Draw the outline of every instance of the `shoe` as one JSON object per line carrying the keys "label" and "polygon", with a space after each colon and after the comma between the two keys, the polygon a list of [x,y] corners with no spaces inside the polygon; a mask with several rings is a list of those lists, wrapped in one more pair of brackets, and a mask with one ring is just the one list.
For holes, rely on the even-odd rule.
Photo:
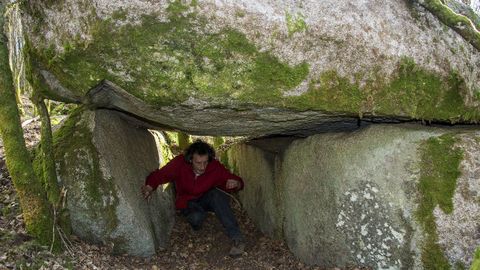
{"label": "shoe", "polygon": [[239,240],[235,239],[237,240],[233,240],[232,246],[229,253],[229,256],[233,258],[240,257],[244,252],[245,246],[246,246],[243,240]]}

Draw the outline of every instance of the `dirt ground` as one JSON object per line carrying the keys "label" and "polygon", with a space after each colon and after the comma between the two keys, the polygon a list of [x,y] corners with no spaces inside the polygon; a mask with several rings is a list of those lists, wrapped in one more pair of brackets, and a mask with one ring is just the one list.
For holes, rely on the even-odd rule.
{"label": "dirt ground", "polygon": [[[283,241],[271,239],[260,232],[248,217],[238,206],[234,207],[242,230],[245,234],[247,240],[246,251],[242,257],[233,259],[227,255],[230,247],[230,242],[224,233],[221,225],[213,214],[209,215],[201,231],[193,231],[185,220],[178,214],[171,236],[170,246],[164,250],[159,250],[155,256],[148,258],[141,258],[124,255],[116,256],[110,255],[110,249],[105,246],[97,246],[86,243],[74,236],[71,237],[71,252],[65,251],[59,254],[52,254],[47,247],[40,246],[26,233],[17,197],[5,164],[3,153],[3,145],[0,140],[0,269],[153,269],[236,269],[325,269],[318,267],[305,265],[295,258]],[[34,146],[39,140],[39,120],[24,123],[26,143],[30,147]]]}

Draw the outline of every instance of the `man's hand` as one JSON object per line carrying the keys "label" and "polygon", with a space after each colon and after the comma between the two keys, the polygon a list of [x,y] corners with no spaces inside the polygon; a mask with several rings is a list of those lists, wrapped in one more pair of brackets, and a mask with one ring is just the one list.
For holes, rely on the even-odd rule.
{"label": "man's hand", "polygon": [[149,185],[145,185],[141,187],[141,192],[144,198],[148,200],[150,196],[151,196],[153,192],[153,188]]}
{"label": "man's hand", "polygon": [[240,182],[234,179],[228,179],[226,183],[226,188],[227,190],[236,189],[240,188]]}

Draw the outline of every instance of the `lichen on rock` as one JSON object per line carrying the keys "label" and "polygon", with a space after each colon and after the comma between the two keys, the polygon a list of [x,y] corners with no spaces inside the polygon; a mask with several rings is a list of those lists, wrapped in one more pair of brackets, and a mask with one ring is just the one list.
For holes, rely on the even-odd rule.
{"label": "lichen on rock", "polygon": [[392,219],[404,218],[395,216],[403,214],[395,210],[392,203],[387,201],[383,196],[378,187],[374,183],[364,182],[358,183],[358,187],[345,192],[344,197],[342,201],[337,219],[336,228],[344,233],[349,244],[353,259],[357,265],[363,265],[374,266],[378,269],[396,268],[412,268],[412,258],[408,256],[401,256],[403,249],[410,247],[411,235],[406,229],[412,230],[408,226],[404,227],[397,227],[400,225],[391,222]]}

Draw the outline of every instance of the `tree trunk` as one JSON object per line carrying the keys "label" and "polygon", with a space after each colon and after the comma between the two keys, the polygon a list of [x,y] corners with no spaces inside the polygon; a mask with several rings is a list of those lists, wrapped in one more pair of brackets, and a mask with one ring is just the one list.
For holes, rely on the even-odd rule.
{"label": "tree trunk", "polygon": [[441,0],[427,0],[423,1],[417,1],[433,14],[443,23],[451,28],[459,34],[473,46],[478,50],[480,50],[480,32],[476,28],[472,20],[467,17],[457,13],[444,4],[443,4]]}
{"label": "tree trunk", "polygon": [[40,243],[46,245],[51,244],[53,233],[53,216],[50,205],[48,201],[41,183],[35,175],[29,152],[27,150],[23,136],[19,111],[17,106],[11,71],[9,67],[7,43],[7,39],[3,32],[4,28],[5,1],[0,1],[0,27],[1,31],[0,38],[0,133],[2,137],[5,151],[6,163],[19,199],[27,231],[33,236],[37,238]]}
{"label": "tree trunk", "polygon": [[60,198],[60,191],[58,186],[53,149],[53,143],[50,118],[48,111],[44,101],[41,97],[35,95],[32,99],[39,113],[41,121],[41,139],[39,151],[39,157],[41,169],[38,171],[42,173],[39,176],[42,180],[49,202],[54,206],[58,206]]}

